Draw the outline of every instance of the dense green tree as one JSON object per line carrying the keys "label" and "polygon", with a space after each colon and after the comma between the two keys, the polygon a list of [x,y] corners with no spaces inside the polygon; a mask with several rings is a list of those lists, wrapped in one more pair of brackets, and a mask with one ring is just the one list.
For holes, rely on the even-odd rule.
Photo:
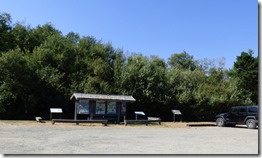
{"label": "dense green tree", "polygon": [[[38,92],[40,96],[40,94],[47,97],[44,101],[53,100],[53,101],[57,100],[57,103],[52,104],[58,104],[61,102],[63,103],[64,98],[69,97],[71,92],[67,87],[70,87],[72,81],[71,76],[73,69],[75,58],[75,49],[70,42],[72,41],[68,39],[59,34],[55,34],[50,36],[49,36],[45,42],[35,49],[28,62],[31,68],[35,73],[38,84],[44,87],[38,90],[42,92]],[[53,99],[57,97],[58,99]]]}
{"label": "dense green tree", "polygon": [[[195,105],[194,108],[196,112],[193,112],[195,118],[197,118],[203,121],[204,120],[212,120],[214,116],[218,113],[223,112],[228,110],[230,106],[236,105],[240,103],[243,99],[241,96],[241,92],[237,86],[237,82],[238,81],[233,78],[226,78],[227,74],[223,71],[220,69],[212,68],[208,74],[210,74],[202,77],[200,78],[202,78],[198,84],[197,88],[194,92],[193,96],[194,96]],[[201,73],[204,74],[204,72]],[[206,112],[209,111],[208,113]]]}
{"label": "dense green tree", "polygon": [[52,36],[56,34],[60,34],[61,36],[61,32],[55,29],[53,25],[50,23],[48,23],[42,26],[40,26],[40,25],[33,29],[32,28],[34,39],[35,39],[34,44],[36,46],[38,46],[43,43],[48,39],[48,37]]}
{"label": "dense green tree", "polygon": [[0,14],[0,52],[4,51],[8,51],[8,50],[13,48],[14,47],[13,44],[12,39],[13,41],[13,37],[10,33],[12,29],[12,23],[10,14],[4,13],[2,14]]}
{"label": "dense green tree", "polygon": [[137,99],[135,105],[130,106],[129,111],[137,110],[141,110],[145,111],[149,115],[154,116],[159,116],[163,114],[165,110],[165,107],[161,106],[167,103],[166,101],[168,93],[167,88],[167,78],[166,74],[167,68],[167,64],[161,59],[157,57],[153,56],[150,58],[145,57],[140,54],[134,54],[128,57],[126,65],[124,64],[121,76],[121,84],[122,94],[132,95]]}
{"label": "dense green tree", "polygon": [[97,43],[87,50],[86,54],[87,54],[85,61],[88,68],[88,73],[86,77],[85,85],[84,86],[84,90],[85,92],[94,93],[103,93],[108,94],[113,93],[114,87],[112,87],[114,84],[114,64],[116,57],[118,53],[112,46],[111,44],[102,44],[98,41]]}
{"label": "dense green tree", "polygon": [[195,60],[193,60],[193,56],[190,56],[186,51],[182,51],[184,52],[176,54],[170,55],[172,56],[168,59],[168,63],[171,67],[175,67],[181,69],[186,69],[195,70],[197,66],[197,64]]}
{"label": "dense green tree", "polygon": [[113,64],[113,70],[114,68],[113,77],[112,90],[112,94],[119,94],[123,93],[120,91],[122,91],[121,82],[122,76],[121,76],[123,69],[126,59],[124,55],[122,50],[118,49],[116,51],[115,58]]}
{"label": "dense green tree", "polygon": [[171,109],[180,109],[183,115],[183,120],[188,121],[213,121],[215,114],[226,111],[231,106],[241,104],[251,104],[258,103],[258,57],[253,57],[253,53],[250,49],[249,53],[243,52],[237,58],[232,70],[226,70],[224,67],[224,59],[220,59],[216,65],[215,60],[205,59],[202,61],[197,61],[189,54],[185,52],[174,54],[166,62],[156,56],[146,57],[140,54],[133,54],[127,57],[124,55],[123,50],[115,49],[111,43],[103,43],[90,36],[86,36],[82,37],[78,34],[73,32],[64,35],[50,23],[32,28],[22,23],[12,24],[11,17],[8,13],[0,14],[0,119],[32,119],[36,116],[49,117],[49,107],[62,107],[64,114],[72,115],[73,106],[69,99],[72,92],[78,92],[112,94],[121,94],[132,95],[137,101],[130,106],[127,106],[129,117],[134,117],[133,110],[142,110],[147,114],[151,116],[158,116],[165,120],[171,120],[172,116]]}
{"label": "dense green tree", "polygon": [[0,62],[0,99],[1,97],[0,102],[1,112],[4,112],[6,116],[14,116],[18,118],[22,118],[30,112],[30,106],[35,106],[30,103],[33,98],[31,98],[32,93],[31,80],[32,82],[31,74],[28,68],[25,57],[22,54],[21,50],[20,49],[16,49],[4,53],[1,55]]}
{"label": "dense green tree", "polygon": [[27,50],[28,51],[32,52],[35,46],[33,42],[35,40],[33,36],[32,29],[30,27],[22,25],[22,24],[17,23],[14,27],[11,32],[11,34],[13,38],[14,47],[20,48],[24,54]]}
{"label": "dense green tree", "polygon": [[[71,80],[72,80],[70,87],[71,92],[84,92],[84,88],[86,83],[86,79],[92,70],[91,67],[89,67],[90,62],[92,62],[92,60],[89,61],[87,58],[90,50],[96,43],[97,42],[95,38],[91,37],[83,37],[78,40],[72,40],[77,42],[75,44],[76,48],[74,64],[72,66]],[[72,38],[72,36],[68,36],[71,38]]]}
{"label": "dense green tree", "polygon": [[189,69],[181,69],[173,67],[168,72],[170,96],[170,104],[174,103],[173,104],[173,108],[176,109],[180,109],[183,114],[183,118],[186,120],[190,120],[195,119],[193,116],[194,111],[194,107],[196,104],[195,95],[195,91],[198,89],[199,83],[205,82],[204,81],[206,77],[203,71],[199,71],[199,70],[192,71]]}
{"label": "dense green tree", "polygon": [[238,85],[243,92],[243,96],[248,99],[249,97],[254,104],[258,104],[258,57],[253,57],[253,52],[254,51],[250,50],[247,52],[242,52],[240,56],[237,56],[236,63],[235,61],[234,66],[231,72],[230,71],[231,76],[238,79],[239,80]]}
{"label": "dense green tree", "polygon": [[171,67],[168,73],[169,83],[170,96],[170,100],[174,103],[174,108],[181,109],[185,117],[188,117],[189,120],[208,120],[212,121],[216,113],[222,112],[227,110],[231,106],[239,104],[244,102],[250,104],[249,99],[242,98],[241,91],[237,84],[238,80],[234,78],[228,78],[227,70],[224,72],[223,65],[216,67],[214,63],[210,61],[209,66],[206,62],[204,65],[210,69],[206,72],[202,65],[197,66],[200,68],[193,70],[187,69],[182,69],[175,67]]}
{"label": "dense green tree", "polygon": [[134,54],[133,56],[128,57],[127,62],[124,66],[122,73],[121,86],[123,88],[122,93],[127,94],[134,95],[139,101],[141,97],[141,101],[142,100],[142,96],[144,96],[144,92],[146,92],[146,84],[145,84],[147,77],[145,73],[147,72],[146,66],[148,63],[149,62],[148,59],[140,54],[138,55]]}

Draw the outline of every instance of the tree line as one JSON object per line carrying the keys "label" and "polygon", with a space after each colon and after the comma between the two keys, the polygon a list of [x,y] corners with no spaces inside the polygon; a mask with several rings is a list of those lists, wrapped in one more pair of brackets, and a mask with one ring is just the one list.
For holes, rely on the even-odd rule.
{"label": "tree line", "polygon": [[213,121],[214,117],[217,113],[227,111],[229,107],[242,104],[249,105],[258,104],[258,57],[253,57],[253,51],[242,52],[237,56],[233,67],[228,70],[224,68],[224,59],[216,62],[209,59],[196,60],[189,54],[185,51],[172,54],[167,62],[156,56],[147,57],[137,53],[133,53],[127,56],[121,49],[114,48],[111,43],[104,43],[91,36],[82,36],[73,32],[64,35],[50,23],[32,28],[28,25],[21,23],[12,24],[11,15],[3,12],[0,16],[0,119],[32,119],[36,116],[49,117],[49,107],[62,107],[64,112],[69,117],[73,116],[74,104],[70,99],[71,93],[78,92],[100,94],[106,94],[131,95],[138,101],[128,104],[127,108],[128,116],[131,117],[134,110],[143,110],[147,115],[160,117],[164,120],[171,120],[172,116],[171,109],[179,109],[182,113],[183,120],[188,121]]}

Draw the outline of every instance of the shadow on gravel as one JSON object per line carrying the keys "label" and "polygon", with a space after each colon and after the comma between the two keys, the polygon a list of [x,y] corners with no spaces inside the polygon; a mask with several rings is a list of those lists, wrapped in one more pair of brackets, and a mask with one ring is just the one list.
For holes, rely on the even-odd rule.
{"label": "shadow on gravel", "polygon": [[257,127],[254,129],[249,129],[245,126],[236,126],[232,127],[225,127],[228,128],[236,128],[241,129],[254,130],[258,130],[258,127]]}

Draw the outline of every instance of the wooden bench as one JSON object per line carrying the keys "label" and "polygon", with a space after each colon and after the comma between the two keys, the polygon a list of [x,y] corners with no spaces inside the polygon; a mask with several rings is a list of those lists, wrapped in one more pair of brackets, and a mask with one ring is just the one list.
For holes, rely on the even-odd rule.
{"label": "wooden bench", "polygon": [[124,120],[124,123],[127,127],[127,124],[146,124],[146,126],[150,123],[154,122],[158,122],[160,126],[161,124],[161,119],[159,118],[154,118],[150,117],[146,120],[147,119],[135,120]]}
{"label": "wooden bench", "polygon": [[96,117],[98,118],[95,117],[91,120],[107,120],[109,122],[115,123],[116,125],[117,121],[117,118],[111,117],[106,117],[102,118],[104,117],[100,118],[102,117]]}
{"label": "wooden bench", "polygon": [[105,120],[79,120],[65,119],[52,119],[52,124],[55,124],[55,122],[66,123],[77,123],[75,124],[79,125],[79,123],[101,123],[106,126],[107,126],[107,122],[109,121]]}

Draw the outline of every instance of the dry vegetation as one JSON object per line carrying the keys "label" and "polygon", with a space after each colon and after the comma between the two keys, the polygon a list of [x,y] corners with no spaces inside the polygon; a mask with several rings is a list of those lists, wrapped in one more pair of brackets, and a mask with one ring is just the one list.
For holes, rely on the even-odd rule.
{"label": "dry vegetation", "polygon": [[[36,122],[38,121],[19,120],[0,120],[0,126],[40,126],[59,127],[71,126],[88,127],[104,127],[102,124],[98,123],[84,123],[77,125],[73,123],[57,123],[53,125],[52,125],[51,121],[45,121],[44,123]],[[123,123],[117,124],[109,123],[107,127],[114,128],[157,128],[190,128],[190,127],[186,125],[191,124],[214,124],[214,122],[161,122],[161,126],[157,123],[151,123],[147,126],[144,124],[128,124],[126,127]]]}

